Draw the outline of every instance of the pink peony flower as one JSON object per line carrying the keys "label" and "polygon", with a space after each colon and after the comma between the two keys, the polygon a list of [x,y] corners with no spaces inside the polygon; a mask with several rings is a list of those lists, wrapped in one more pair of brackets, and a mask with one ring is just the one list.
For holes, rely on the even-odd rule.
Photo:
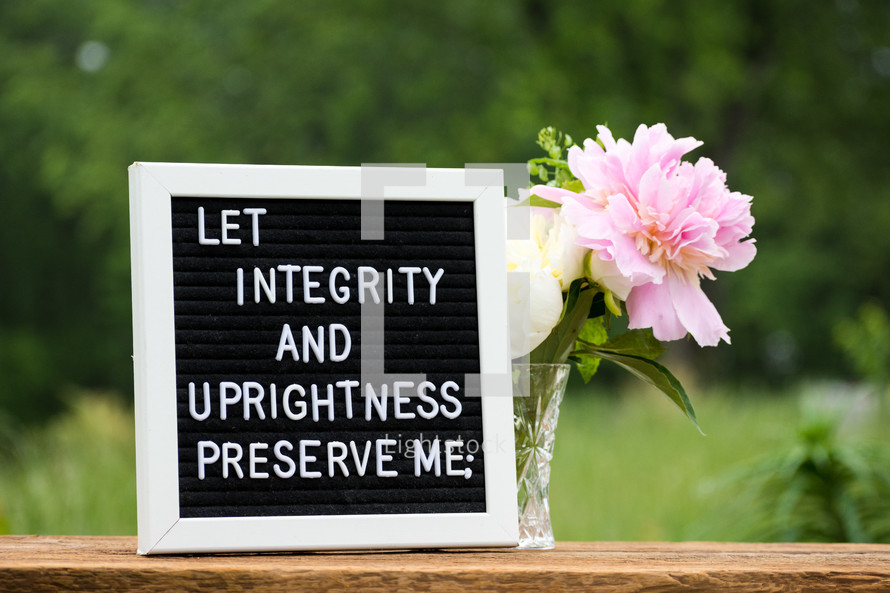
{"label": "pink peony flower", "polygon": [[586,140],[583,149],[573,145],[568,154],[569,169],[582,183],[585,190],[581,194],[558,188],[537,185],[531,193],[560,203],[567,219],[578,228],[578,243],[595,251],[595,257],[614,264],[632,286],[626,300],[630,329],[652,327],[656,339],[676,340],[690,333],[700,345],[717,345],[721,339],[729,343],[728,329],[700,286],[700,277],[715,279],[712,270],[734,271],[749,265],[756,253],[753,239],[744,240],[752,231],[754,220],[750,213],[751,197],[727,189],[725,174],[710,159],[701,158],[694,164],[681,160],[684,154],[702,144],[693,138],[673,139],[662,123],[649,128],[642,124],[637,130],[632,144],[620,138],[616,143],[607,127],[597,127],[603,147],[592,140]]}

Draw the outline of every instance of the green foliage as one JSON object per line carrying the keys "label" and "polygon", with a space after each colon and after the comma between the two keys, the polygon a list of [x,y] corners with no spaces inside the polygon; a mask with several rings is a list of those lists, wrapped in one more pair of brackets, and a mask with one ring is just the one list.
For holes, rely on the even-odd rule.
{"label": "green foliage", "polygon": [[694,409],[684,388],[678,379],[665,367],[652,359],[663,353],[664,348],[648,330],[633,330],[598,345],[580,340],[572,356],[579,357],[595,356],[612,362],[663,393],[685,414],[700,431]]}
{"label": "green foliage", "polygon": [[838,432],[845,413],[828,413],[822,405],[819,411],[805,416],[796,432],[796,439],[787,450],[771,451],[751,466],[735,470],[723,478],[725,489],[735,493],[736,497],[726,510],[736,516],[748,529],[747,538],[769,541],[874,542],[890,541],[890,450],[885,442],[879,445],[855,445],[844,442]]}
{"label": "green foliage", "polygon": [[572,137],[550,126],[540,130],[538,134],[537,145],[543,149],[550,159],[555,160],[563,160],[563,154],[570,147],[574,145]]}
{"label": "green foliage", "polygon": [[543,184],[564,188],[580,189],[580,183],[569,171],[568,163],[562,154],[573,145],[572,137],[550,126],[539,130],[537,144],[548,155],[545,157],[535,158],[528,160],[530,176],[538,178]]}
{"label": "green foliage", "polygon": [[890,320],[885,309],[877,303],[867,303],[861,306],[855,318],[845,318],[839,321],[834,329],[834,338],[838,345],[850,361],[859,376],[883,387],[888,387],[890,382]]}

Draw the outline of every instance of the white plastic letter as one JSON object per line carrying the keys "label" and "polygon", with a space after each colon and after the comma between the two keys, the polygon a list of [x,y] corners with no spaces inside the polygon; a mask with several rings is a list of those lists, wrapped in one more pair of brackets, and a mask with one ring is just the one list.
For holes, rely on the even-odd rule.
{"label": "white plastic letter", "polygon": [[303,302],[309,304],[320,304],[325,302],[325,298],[322,296],[312,296],[310,292],[312,289],[320,287],[320,282],[311,280],[309,276],[312,273],[321,273],[325,270],[323,266],[313,265],[308,265],[302,267],[303,293]]}
{"label": "white plastic letter", "polygon": [[198,234],[199,244],[204,245],[219,245],[219,239],[206,237],[205,226],[205,212],[203,207],[198,207]]}
{"label": "white plastic letter", "polygon": [[[201,480],[205,479],[205,471],[206,465],[214,463],[220,459],[220,448],[212,441],[199,441],[198,446],[198,478]],[[212,453],[208,458],[207,453],[208,448]]]}
{"label": "white plastic letter", "polygon": [[273,467],[274,473],[280,478],[285,479],[290,478],[296,473],[296,466],[292,458],[291,458],[281,450],[286,448],[289,452],[293,450],[293,446],[289,441],[283,440],[279,440],[275,445],[273,450],[276,458],[286,464],[288,468],[287,470],[282,470],[280,465],[277,462]]}
{"label": "white plastic letter", "polygon": [[357,268],[358,280],[358,299],[360,304],[365,304],[365,291],[370,289],[373,301],[376,305],[380,303],[380,298],[377,290],[377,286],[379,282],[379,273],[375,268],[368,266],[360,266]]}
{"label": "white plastic letter", "polygon": [[410,404],[410,397],[401,394],[402,389],[412,389],[414,386],[414,382],[410,381],[395,381],[393,384],[393,394],[394,416],[395,419],[412,419],[416,417],[416,414],[412,412],[402,410],[402,404],[406,405]]}
{"label": "white plastic letter", "polygon": [[377,412],[379,419],[385,421],[387,417],[387,409],[388,385],[384,384],[380,385],[380,396],[378,397],[371,383],[366,383],[365,391],[363,395],[366,401],[365,410],[365,419],[370,422],[372,418],[372,406]]}
{"label": "white plastic letter", "polygon": [[[227,419],[227,405],[238,403],[241,399],[242,395],[241,387],[236,383],[228,381],[224,381],[219,384],[220,400],[220,419],[225,420]],[[234,392],[234,395],[230,396],[227,394],[230,390]]]}
{"label": "white plastic letter", "polygon": [[[329,336],[328,340],[329,344],[329,358],[331,362],[342,362],[348,358],[351,350],[351,335],[345,325],[338,323],[329,324],[328,332]],[[337,352],[337,335],[338,333],[344,336],[344,345],[341,352]]]}
{"label": "white plastic letter", "polygon": [[286,264],[277,265],[277,270],[284,273],[285,275],[286,303],[293,303],[293,273],[301,271],[301,266]]}
{"label": "white plastic letter", "polygon": [[258,267],[254,267],[254,299],[255,303],[259,304],[261,300],[260,296],[261,292],[265,293],[266,297],[269,302],[274,304],[276,300],[275,268],[269,268],[269,280],[267,281],[262,271]]}
{"label": "white plastic letter", "polygon": [[465,476],[465,470],[461,469],[456,469],[452,467],[452,463],[456,461],[460,461],[464,459],[463,455],[455,454],[454,449],[460,450],[463,446],[463,442],[459,440],[446,440],[445,445],[446,471],[446,475],[451,476]]}
{"label": "white plastic letter", "polygon": [[269,478],[269,473],[258,471],[256,467],[258,463],[265,464],[268,460],[265,456],[262,457],[257,454],[258,451],[268,449],[268,443],[255,442],[249,444],[249,477],[252,479],[264,479]]}
{"label": "white plastic letter", "polygon": [[277,353],[275,357],[277,361],[282,361],[285,352],[288,351],[290,352],[294,361],[299,361],[299,353],[297,349],[291,329],[289,324],[285,323],[283,326]]}
{"label": "white plastic letter", "polygon": [[368,464],[371,447],[371,441],[366,441],[362,456],[360,459],[355,441],[350,441],[350,448],[357,472],[358,476],[363,477],[366,472]]}
{"label": "white plastic letter", "polygon": [[462,405],[460,401],[449,392],[452,390],[458,390],[459,386],[453,381],[448,381],[442,384],[441,389],[442,398],[445,400],[454,404],[454,410],[447,410],[444,404],[439,407],[443,416],[449,419],[454,419],[461,415]]}
{"label": "white plastic letter", "polygon": [[[252,381],[248,381],[243,383],[243,402],[244,412],[243,416],[244,420],[250,420],[250,406],[252,405],[256,409],[257,415],[261,420],[265,420],[265,413],[261,404],[265,396],[265,391],[260,383]],[[251,391],[255,391],[257,395],[251,396]]]}
{"label": "white plastic letter", "polygon": [[347,282],[350,278],[348,271],[344,268],[339,266],[332,269],[329,279],[329,291],[333,300],[339,304],[344,304],[350,299],[350,291],[347,285],[338,286],[337,281],[337,276],[343,276]]}
{"label": "white plastic letter", "polygon": [[445,269],[439,268],[434,277],[431,273],[428,267],[424,267],[423,272],[429,283],[429,301],[431,305],[436,304],[436,287],[439,281],[442,277]]}
{"label": "white plastic letter", "polygon": [[304,325],[302,331],[303,363],[309,363],[309,355],[310,348],[315,355],[316,360],[321,363],[325,362],[324,347],[324,330],[323,326],[318,326],[317,331],[317,340],[314,336],[309,327]]}
{"label": "white plastic letter", "polygon": [[227,442],[222,445],[222,474],[224,479],[229,478],[229,466],[233,467],[239,479],[243,479],[244,475],[239,463],[243,455],[243,451],[241,447],[238,443]]}
{"label": "white plastic letter", "polygon": [[189,412],[192,418],[198,421],[202,421],[208,418],[211,412],[210,395],[210,387],[208,382],[203,382],[203,388],[204,410],[199,414],[196,410],[196,392],[194,382],[189,382],[188,392],[189,394]]}
{"label": "white plastic letter", "polygon": [[244,273],[243,268],[239,267],[236,271],[236,301],[239,306],[244,306]]}
{"label": "white plastic letter", "polygon": [[328,407],[328,421],[334,421],[334,395],[333,393],[334,385],[329,383],[326,387],[327,398],[319,398],[318,389],[318,385],[313,383],[310,388],[312,411],[312,418],[314,422],[318,422],[320,418],[319,407]]}
{"label": "white plastic letter", "polygon": [[435,385],[429,381],[424,381],[418,384],[417,391],[418,398],[431,406],[430,410],[425,410],[419,404],[417,407],[417,413],[423,418],[428,420],[437,416],[439,411],[439,405],[436,399],[427,394],[427,389],[435,389]]}
{"label": "white plastic letter", "polygon": [[291,393],[295,391],[299,394],[300,398],[305,398],[305,390],[300,384],[292,384],[287,387],[283,393],[283,408],[286,416],[291,420],[295,421],[303,419],[307,414],[307,407],[306,402],[302,399],[295,404],[298,412],[294,413],[290,405],[289,398]]}
{"label": "white plastic letter", "polygon": [[393,439],[385,438],[376,440],[376,475],[379,477],[394,477],[398,475],[397,471],[393,470],[385,470],[382,464],[386,461],[392,461],[393,457],[394,456],[384,453],[384,448],[388,449],[391,445],[396,445],[397,441]]}
{"label": "white plastic letter", "polygon": [[346,407],[346,418],[350,419],[353,417],[352,398],[352,388],[361,386],[360,385],[359,381],[353,380],[342,380],[335,383],[335,386],[345,390],[344,399]]}
{"label": "white plastic letter", "polygon": [[258,215],[265,215],[268,211],[264,208],[244,208],[243,213],[251,216],[252,220],[252,243],[255,247],[259,245],[259,230]]}
{"label": "white plastic letter", "polygon": [[317,461],[317,456],[307,454],[307,447],[318,447],[321,445],[321,441],[317,440],[301,440],[299,446],[299,453],[300,457],[299,464],[299,472],[301,478],[318,478],[322,477],[321,472],[315,471],[309,471],[307,467],[308,463]]}
{"label": "white plastic letter", "polygon": [[237,230],[240,228],[238,223],[228,221],[228,217],[231,216],[236,217],[240,215],[240,211],[236,210],[223,210],[221,214],[222,240],[222,244],[233,245],[237,245],[241,244],[241,239],[234,237],[230,238],[228,235],[228,230]]}
{"label": "white plastic letter", "polygon": [[[338,465],[343,476],[347,477],[350,475],[347,467],[344,461],[348,455],[348,449],[345,443],[338,441],[332,441],[327,444],[328,454],[328,473],[329,477],[334,477],[335,473],[334,464]],[[337,449],[337,453],[335,453],[334,449]]]}
{"label": "white plastic letter", "polygon": [[421,476],[421,470],[428,472],[433,468],[435,477],[441,476],[440,446],[440,442],[439,438],[435,438],[430,444],[430,449],[428,454],[424,453],[423,447],[421,439],[414,439],[415,463],[415,476]]}
{"label": "white plastic letter", "polygon": [[408,304],[414,304],[415,300],[414,293],[414,273],[421,273],[421,268],[407,266],[398,268],[399,272],[406,275],[407,285]]}

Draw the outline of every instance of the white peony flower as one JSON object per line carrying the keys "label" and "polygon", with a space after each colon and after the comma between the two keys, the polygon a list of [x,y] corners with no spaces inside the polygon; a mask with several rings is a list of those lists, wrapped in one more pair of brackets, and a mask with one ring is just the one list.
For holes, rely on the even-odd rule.
{"label": "white peony flower", "polygon": [[540,254],[544,266],[549,266],[551,272],[559,282],[563,292],[567,291],[571,283],[584,275],[584,258],[589,249],[576,244],[577,230],[562,214],[561,209],[543,208],[531,208],[530,219],[530,242]]}
{"label": "white peony flower", "polygon": [[526,355],[543,342],[560,320],[563,305],[562,294],[559,283],[547,269],[540,269],[535,272],[515,271],[508,273],[508,287],[511,353],[513,359]]}
{"label": "white peony flower", "polygon": [[563,305],[562,292],[568,289],[572,281],[583,276],[585,255],[588,250],[575,244],[576,230],[566,222],[558,210],[546,208],[532,208],[530,214],[530,239],[507,241],[507,256],[510,328],[511,336],[511,358],[516,358],[526,355],[543,342],[560,320]]}

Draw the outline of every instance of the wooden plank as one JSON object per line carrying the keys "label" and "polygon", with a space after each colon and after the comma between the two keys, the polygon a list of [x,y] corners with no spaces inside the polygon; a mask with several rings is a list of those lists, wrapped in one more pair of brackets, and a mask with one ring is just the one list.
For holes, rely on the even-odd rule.
{"label": "wooden plank", "polygon": [[135,537],[80,537],[0,536],[0,591],[65,591],[69,590],[176,591],[248,590],[255,591],[453,591],[459,588],[494,591],[575,591],[589,589],[608,592],[739,591],[890,591],[890,545],[847,544],[638,543],[558,543],[556,550],[473,550],[358,552],[145,557],[136,555]]}

